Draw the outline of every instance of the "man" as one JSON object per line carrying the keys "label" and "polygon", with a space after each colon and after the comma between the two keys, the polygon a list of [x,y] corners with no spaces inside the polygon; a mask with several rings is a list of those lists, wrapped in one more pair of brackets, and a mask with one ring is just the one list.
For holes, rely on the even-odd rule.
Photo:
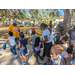
{"label": "man", "polygon": [[50,34],[52,34],[52,21],[50,19],[50,25],[48,27],[49,31],[50,29]]}
{"label": "man", "polygon": [[50,31],[52,28],[52,21],[50,19],[50,25],[48,27]]}
{"label": "man", "polygon": [[62,33],[64,29],[61,25],[63,24],[60,22],[59,23],[57,27],[56,26],[55,32],[56,42],[58,42],[59,41],[61,36],[62,36]]}
{"label": "man", "polygon": [[75,27],[74,25],[73,29],[70,29],[67,35],[70,39],[69,43],[70,47],[73,47],[73,45],[75,42]]}
{"label": "man", "polygon": [[9,32],[13,32],[13,36],[17,37],[16,38],[16,44],[19,51],[18,45],[19,37],[20,27],[16,24],[16,20],[13,20],[13,25],[12,23],[9,27]]}

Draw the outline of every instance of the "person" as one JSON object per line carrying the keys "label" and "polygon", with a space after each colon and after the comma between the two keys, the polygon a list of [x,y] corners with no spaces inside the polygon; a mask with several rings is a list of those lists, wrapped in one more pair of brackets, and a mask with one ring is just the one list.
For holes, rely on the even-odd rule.
{"label": "person", "polygon": [[71,63],[71,65],[75,65],[75,58]]}
{"label": "person", "polygon": [[5,41],[5,45],[9,40],[10,44],[10,50],[11,52],[14,56],[15,59],[17,57],[17,53],[15,48],[16,46],[16,42],[15,41],[16,37],[12,35],[14,34],[11,32],[9,32],[9,36],[6,42]]}
{"label": "person", "polygon": [[66,65],[67,65],[67,60],[66,60],[68,57],[68,51],[67,53],[68,46],[66,42],[68,39],[68,37],[66,36],[62,38],[62,44],[63,42],[62,46],[58,45],[56,45],[57,49],[59,50],[63,50],[63,52],[61,53]]}
{"label": "person", "polygon": [[73,45],[73,58],[71,64],[74,65],[75,65],[75,42]]}
{"label": "person", "polygon": [[30,41],[32,41],[32,48],[35,55],[34,43],[35,43],[35,39],[37,36],[35,34],[35,30],[32,31],[32,36],[30,37]]}
{"label": "person", "polygon": [[26,31],[26,38],[28,41],[28,33]]}
{"label": "person", "polygon": [[52,29],[52,20],[50,20],[49,30],[50,29]]}
{"label": "person", "polygon": [[73,61],[75,58],[75,42],[73,45]]}
{"label": "person", "polygon": [[32,31],[35,30],[34,24],[32,22],[31,27],[31,34],[32,36]]}
{"label": "person", "polygon": [[43,40],[40,41],[43,43],[44,43],[44,49],[42,58],[46,57],[44,56],[47,55],[46,61],[45,61],[47,64],[48,66],[48,60],[50,60],[50,50],[52,46],[52,42],[50,36],[50,32],[47,25],[43,23],[40,25],[40,27],[43,32],[42,36]]}
{"label": "person", "polygon": [[16,37],[16,44],[19,51],[18,45],[19,37],[20,29],[19,25],[15,24],[17,23],[16,20],[13,20],[13,25],[12,23],[9,27],[9,32],[12,32],[14,34],[12,35]]}
{"label": "person", "polygon": [[48,27],[49,31],[50,29],[50,34],[52,34],[52,21],[50,19],[50,25]]}
{"label": "person", "polygon": [[[23,31],[22,33],[21,31],[19,35],[20,35],[19,45],[17,46],[20,48],[19,53],[19,55],[22,61],[22,65],[26,64],[26,55],[25,54],[27,53],[27,49],[26,44],[27,46],[27,41],[24,37]],[[23,59],[23,57],[24,57],[24,58]]]}
{"label": "person", "polygon": [[64,29],[61,25],[63,24],[61,23],[60,21],[58,25],[55,30],[55,31],[56,43],[59,41],[62,35],[62,33]]}
{"label": "person", "polygon": [[53,39],[55,42],[55,33],[54,24],[52,27],[52,33]]}
{"label": "person", "polygon": [[74,28],[69,30],[69,31],[67,35],[70,39],[69,42],[70,48],[73,48],[73,45],[75,41],[75,25]]}
{"label": "person", "polygon": [[[40,37],[36,37],[34,45],[35,51],[36,60],[36,64],[38,64],[42,63],[40,53],[40,47],[42,43],[40,41]],[[38,56],[40,60],[39,62],[38,60]]]}
{"label": "person", "polygon": [[59,55],[56,54],[54,50],[51,49],[50,53],[52,53],[52,56],[50,60],[50,65],[61,65],[61,55],[57,54]]}

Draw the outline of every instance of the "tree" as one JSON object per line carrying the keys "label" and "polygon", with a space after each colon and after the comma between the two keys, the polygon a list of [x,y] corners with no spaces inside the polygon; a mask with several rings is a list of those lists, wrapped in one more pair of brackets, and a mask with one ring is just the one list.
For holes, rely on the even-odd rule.
{"label": "tree", "polygon": [[14,18],[14,15],[19,11],[21,10],[19,9],[1,9],[1,10],[5,15],[6,16],[10,18],[11,23],[11,25]]}
{"label": "tree", "polygon": [[62,33],[66,34],[66,32],[68,32],[70,30],[71,20],[72,13],[72,9],[64,9],[64,20],[63,22],[64,32]]}
{"label": "tree", "polygon": [[38,10],[34,9],[29,9],[29,14],[30,12],[31,18],[30,16],[31,19],[34,23],[35,25],[35,21],[38,17],[37,18]]}

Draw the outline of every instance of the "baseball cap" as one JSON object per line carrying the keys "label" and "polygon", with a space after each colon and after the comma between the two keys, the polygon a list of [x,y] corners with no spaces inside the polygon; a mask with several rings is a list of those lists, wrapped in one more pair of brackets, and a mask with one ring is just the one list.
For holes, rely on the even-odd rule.
{"label": "baseball cap", "polygon": [[16,20],[13,20],[13,23],[16,23]]}

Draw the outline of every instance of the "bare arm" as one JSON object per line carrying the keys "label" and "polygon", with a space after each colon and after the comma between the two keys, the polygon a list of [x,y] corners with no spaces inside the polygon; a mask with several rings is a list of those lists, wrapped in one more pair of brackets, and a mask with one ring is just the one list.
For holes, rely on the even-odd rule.
{"label": "bare arm", "polygon": [[4,43],[6,44],[9,40],[8,40]]}
{"label": "bare arm", "polygon": [[59,45],[54,46],[59,50],[64,50],[64,47],[63,47]]}
{"label": "bare arm", "polygon": [[67,35],[70,39],[70,34],[68,34]]}
{"label": "bare arm", "polygon": [[41,42],[44,43],[48,41],[48,40],[47,36],[44,36],[45,40],[43,41],[42,39]]}
{"label": "bare arm", "polygon": [[18,47],[21,48],[21,43],[20,44],[19,42]]}

